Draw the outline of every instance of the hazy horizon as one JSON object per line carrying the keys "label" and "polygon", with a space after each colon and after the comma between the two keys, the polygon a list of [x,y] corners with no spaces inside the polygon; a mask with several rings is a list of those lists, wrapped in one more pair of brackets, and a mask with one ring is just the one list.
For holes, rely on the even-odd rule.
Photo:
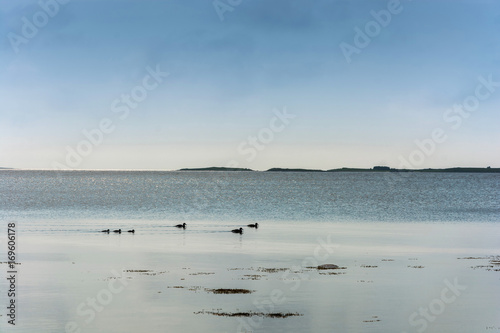
{"label": "hazy horizon", "polygon": [[218,166],[265,170],[273,167],[318,169],[365,168],[381,165],[397,168],[499,167],[500,79],[500,5],[494,1],[338,1],[328,0],[180,1],[150,2],[140,1],[24,0],[0,4],[0,64],[0,166],[21,169],[172,170]]}
{"label": "hazy horizon", "polygon": [[[193,170],[215,168],[230,168],[232,167],[219,166],[216,165],[212,166],[190,167],[185,167],[177,169],[163,169],[159,168],[155,169],[154,168],[146,169],[102,169],[97,168],[93,169],[63,169],[45,168],[47,169],[39,168],[16,168],[0,166],[0,170],[13,170],[36,171],[110,171],[145,171],[172,172],[188,170]],[[239,169],[245,169],[250,171],[263,172],[273,169],[294,170],[296,169],[301,170],[322,171],[326,172],[331,170],[350,169],[372,170],[375,166],[363,168],[344,166],[346,167],[319,169],[287,167],[271,167],[264,169],[256,169],[237,167]],[[435,168],[405,169],[401,170],[417,171],[425,169],[441,170],[445,169],[462,168],[466,169],[470,168],[475,169],[487,169],[485,168],[499,169],[498,167],[492,166],[449,166],[451,167]],[[388,166],[392,169],[399,169]],[[386,167],[385,165],[381,167]]]}

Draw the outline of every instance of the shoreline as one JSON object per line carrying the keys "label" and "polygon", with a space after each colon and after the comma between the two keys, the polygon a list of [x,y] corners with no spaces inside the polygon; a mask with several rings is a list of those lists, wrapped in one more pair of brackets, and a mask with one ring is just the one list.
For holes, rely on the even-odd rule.
{"label": "shoreline", "polygon": [[171,173],[178,172],[240,172],[263,173],[302,173],[306,172],[313,173],[476,173],[495,174],[500,172],[500,168],[482,167],[461,167],[439,168],[411,169],[398,169],[386,167],[362,168],[345,168],[329,169],[325,170],[321,169],[283,168],[272,168],[265,170],[255,170],[247,168],[210,167],[203,168],[184,168],[175,170],[161,169],[62,169],[58,170],[52,169],[33,169],[11,168],[0,168],[0,172],[5,171],[27,171],[58,172],[167,172]]}

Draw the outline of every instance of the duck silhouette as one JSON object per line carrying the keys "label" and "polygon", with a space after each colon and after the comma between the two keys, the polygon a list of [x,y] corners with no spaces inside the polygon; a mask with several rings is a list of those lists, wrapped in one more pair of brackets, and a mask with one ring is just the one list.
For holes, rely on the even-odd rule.
{"label": "duck silhouette", "polygon": [[135,233],[135,229],[133,229],[131,230],[126,231],[130,233]]}
{"label": "duck silhouette", "polygon": [[251,228],[258,228],[258,223],[254,223],[256,224],[248,224],[247,226]]}
{"label": "duck silhouette", "polygon": [[101,232],[105,233],[109,233],[110,231],[110,229],[105,229],[107,230],[102,230]]}
{"label": "duck silhouette", "polygon": [[174,227],[181,228],[185,229],[186,227],[186,223],[182,223],[184,224],[179,224]]}
{"label": "duck silhouette", "polygon": [[234,233],[237,233],[242,234],[243,232],[243,228],[238,228],[240,229],[235,229],[230,232]]}
{"label": "duck silhouette", "polygon": [[117,229],[119,230],[115,230],[112,232],[117,233],[121,234],[121,229]]}

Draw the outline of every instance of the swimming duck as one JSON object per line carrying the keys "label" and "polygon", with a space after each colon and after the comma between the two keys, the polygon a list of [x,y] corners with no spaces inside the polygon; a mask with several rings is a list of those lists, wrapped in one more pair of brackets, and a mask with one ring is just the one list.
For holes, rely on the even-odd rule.
{"label": "swimming duck", "polygon": [[179,224],[174,227],[180,228],[184,228],[185,230],[186,226],[186,223],[182,223],[184,224]]}
{"label": "swimming duck", "polygon": [[254,223],[256,224],[248,224],[247,226],[251,228],[258,228],[258,223]]}
{"label": "swimming duck", "polygon": [[105,229],[107,230],[103,230],[100,232],[109,233],[110,231],[110,229]]}
{"label": "swimming duck", "polygon": [[133,229],[131,230],[126,231],[130,233],[135,233],[135,230]]}
{"label": "swimming duck", "polygon": [[115,230],[112,232],[116,233],[120,233],[121,235],[121,229],[117,229],[119,230]]}
{"label": "swimming duck", "polygon": [[237,233],[242,234],[243,232],[243,228],[238,228],[240,229],[236,229],[232,230],[232,233]]}

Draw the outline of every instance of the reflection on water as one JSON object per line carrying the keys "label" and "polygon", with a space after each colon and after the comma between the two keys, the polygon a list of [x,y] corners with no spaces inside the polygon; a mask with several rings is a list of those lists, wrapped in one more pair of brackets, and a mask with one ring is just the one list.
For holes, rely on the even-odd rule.
{"label": "reflection on water", "polygon": [[[102,234],[102,225],[121,222],[105,220],[77,221],[94,232],[21,232],[19,238],[21,252],[18,332],[64,332],[67,323],[87,332],[236,332],[244,330],[258,332],[415,332],[425,324],[420,314],[411,323],[409,317],[421,308],[436,306],[444,287],[458,279],[458,284],[465,287],[432,322],[426,322],[426,332],[479,332],[489,325],[498,325],[499,294],[498,271],[488,270],[492,256],[500,253],[497,237],[500,227],[493,223],[468,224],[414,223],[386,223],[262,222],[258,230],[246,228],[242,236],[229,231],[239,225],[198,222],[189,223],[186,230],[163,225],[157,221],[148,221],[144,230],[136,226],[136,234]],[[280,318],[215,316],[204,312],[296,313],[303,316]],[[219,288],[235,288],[253,290],[251,294],[213,294],[206,290]],[[325,263],[335,264],[346,269],[324,271],[310,268]],[[5,283],[2,278],[0,288],[4,291]],[[6,328],[5,321],[0,324],[2,331]]]}

